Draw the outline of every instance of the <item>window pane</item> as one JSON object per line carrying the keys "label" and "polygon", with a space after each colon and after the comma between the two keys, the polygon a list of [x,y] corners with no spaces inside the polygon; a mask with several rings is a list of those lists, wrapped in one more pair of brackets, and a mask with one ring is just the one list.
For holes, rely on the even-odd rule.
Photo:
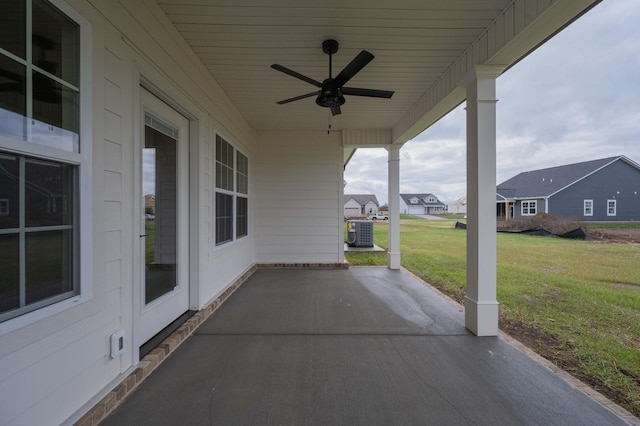
{"label": "window pane", "polygon": [[1,54],[0,55],[0,134],[16,137],[25,140],[26,106],[26,67]]}
{"label": "window pane", "polygon": [[7,235],[0,235],[0,314],[19,307],[19,238],[18,234],[11,234]]}
{"label": "window pane", "polygon": [[0,22],[0,47],[12,53],[21,58],[26,59],[26,1],[8,0],[10,1],[3,1],[1,5]]}
{"label": "window pane", "polygon": [[0,154],[0,229],[15,228],[19,227],[19,210],[19,161],[17,157]]}
{"label": "window pane", "polygon": [[216,187],[219,188],[229,190],[233,190],[233,147],[219,136],[216,136]]}
{"label": "window pane", "polygon": [[231,195],[216,193],[216,244],[227,242],[232,240],[233,224],[233,208],[232,201],[233,197]]}
{"label": "window pane", "polygon": [[248,202],[247,198],[238,197],[236,202],[237,206],[236,215],[236,237],[246,236],[248,232]]}
{"label": "window pane", "polygon": [[73,178],[73,166],[42,161],[32,160],[26,160],[25,165],[25,218],[27,227],[65,225],[72,225],[72,220],[74,191]]}
{"label": "window pane", "polygon": [[71,230],[27,233],[25,242],[26,246],[26,305],[45,299],[69,292],[73,290],[72,269],[72,251],[73,239]]}
{"label": "window pane", "polygon": [[33,114],[32,141],[38,143],[71,152],[78,152],[79,142],[79,94],[44,75],[33,71]]}
{"label": "window pane", "polygon": [[33,0],[33,33],[32,37],[33,59],[33,65],[78,87],[79,79],[79,26],[67,18],[58,10],[46,1],[40,0]]}
{"label": "window pane", "polygon": [[248,161],[247,157],[242,154],[238,152],[237,155],[237,192],[244,194],[248,194]]}

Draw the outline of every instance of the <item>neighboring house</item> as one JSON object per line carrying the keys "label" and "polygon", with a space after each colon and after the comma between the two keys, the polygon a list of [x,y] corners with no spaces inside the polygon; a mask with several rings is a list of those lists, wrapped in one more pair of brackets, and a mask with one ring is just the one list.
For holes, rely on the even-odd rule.
{"label": "neighboring house", "polygon": [[521,173],[497,186],[497,214],[499,218],[524,217],[533,216],[538,213],[547,213],[557,216],[588,221],[640,221],[640,165],[624,156],[616,156],[607,158],[525,172]]}
{"label": "neighboring house", "polygon": [[455,214],[466,214],[467,212],[467,200],[466,196],[458,199],[452,203],[450,203],[447,207],[447,209],[448,213]]}
{"label": "neighboring house", "polygon": [[379,210],[379,204],[375,194],[344,194],[344,216],[355,216],[377,214]]}
{"label": "neighboring house", "polygon": [[400,213],[407,214],[418,214],[416,215],[431,214],[436,215],[445,213],[445,204],[440,201],[435,195],[428,193],[424,194],[400,194]]}
{"label": "neighboring house", "polygon": [[[455,2],[455,7],[442,8],[442,2],[350,2],[338,12],[318,8],[319,2],[270,1],[253,8],[231,1],[14,0],[2,2],[0,44],[0,419],[2,425],[94,424],[161,361],[179,342],[172,340],[143,360],[168,328],[189,320],[189,327],[203,320],[258,267],[344,267],[344,167],[357,149],[385,148],[390,210],[388,263],[391,270],[402,267],[397,221],[401,148],[454,108],[465,101],[468,144],[495,150],[495,81],[500,75],[596,4],[598,0],[505,0]],[[493,283],[483,279],[486,270],[495,271],[495,262],[466,262],[478,266],[469,270],[464,324],[476,335],[497,335],[498,307]],[[368,56],[357,53],[368,48],[375,57],[347,86],[395,91],[392,98],[376,99],[354,96],[343,92],[329,81],[315,98],[313,92],[329,74],[330,59],[322,50],[323,35],[340,41],[333,74],[349,80]],[[478,215],[480,226],[467,231],[476,236],[466,253],[470,259],[495,249],[495,242],[477,231],[490,221]],[[495,163],[471,150],[467,154],[469,178],[494,175]],[[480,179],[471,191],[493,194],[496,182]],[[353,36],[376,32],[384,16],[382,37]],[[276,63],[296,72],[289,76],[269,66]],[[145,210],[154,207],[154,221],[145,220]],[[296,80],[297,71],[309,76],[303,81]],[[361,59],[342,73],[357,54]],[[401,55],[402,66],[389,66]],[[593,197],[594,212],[603,206]],[[619,197],[618,215],[626,204]]]}

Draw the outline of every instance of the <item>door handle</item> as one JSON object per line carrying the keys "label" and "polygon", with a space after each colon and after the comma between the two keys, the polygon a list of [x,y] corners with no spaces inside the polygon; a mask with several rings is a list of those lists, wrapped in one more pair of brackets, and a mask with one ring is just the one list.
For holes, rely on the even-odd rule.
{"label": "door handle", "polygon": [[140,238],[145,237],[149,236],[147,235],[149,234],[144,234],[139,236]]}

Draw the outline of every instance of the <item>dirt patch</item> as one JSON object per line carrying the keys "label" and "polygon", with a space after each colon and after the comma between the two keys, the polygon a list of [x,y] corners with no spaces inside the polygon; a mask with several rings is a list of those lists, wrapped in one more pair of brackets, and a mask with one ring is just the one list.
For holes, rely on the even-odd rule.
{"label": "dirt patch", "polygon": [[554,234],[559,235],[569,232],[582,227],[582,223],[580,221],[561,218],[545,213],[541,213],[529,218],[521,218],[511,219],[507,221],[499,221],[497,225],[497,229],[503,231],[511,230],[512,231],[522,231],[537,228],[543,228]]}
{"label": "dirt patch", "polygon": [[586,229],[588,240],[617,243],[625,243],[640,244],[640,228],[598,228],[597,225],[587,225]]}
{"label": "dirt patch", "polygon": [[499,221],[496,228],[500,231],[523,231],[538,228],[542,228],[556,235],[561,235],[579,228],[584,229],[587,240],[598,242],[640,244],[640,227],[636,228],[612,228],[600,227],[596,224],[558,217],[544,213],[540,213],[530,218],[518,218],[507,221]]}

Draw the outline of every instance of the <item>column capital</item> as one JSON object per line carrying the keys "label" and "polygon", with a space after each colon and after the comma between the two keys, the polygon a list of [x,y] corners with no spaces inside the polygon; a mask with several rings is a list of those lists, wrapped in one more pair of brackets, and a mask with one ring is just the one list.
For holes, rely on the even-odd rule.
{"label": "column capital", "polygon": [[397,152],[402,148],[404,144],[390,144],[385,146],[385,149],[390,152],[394,151]]}
{"label": "column capital", "polygon": [[483,80],[490,79],[494,80],[503,73],[507,66],[505,65],[475,65],[469,73],[464,77],[462,79],[459,84],[460,86],[467,87],[473,83],[479,80]]}

